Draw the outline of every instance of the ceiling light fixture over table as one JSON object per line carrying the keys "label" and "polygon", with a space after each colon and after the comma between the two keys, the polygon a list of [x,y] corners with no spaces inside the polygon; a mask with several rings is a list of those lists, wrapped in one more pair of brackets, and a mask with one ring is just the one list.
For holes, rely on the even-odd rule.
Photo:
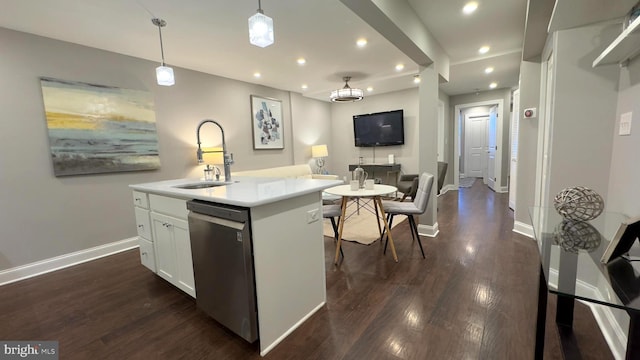
{"label": "ceiling light fixture over table", "polygon": [[330,100],[333,102],[353,102],[358,101],[363,99],[363,90],[356,88],[351,88],[348,83],[351,78],[350,76],[346,76],[342,79],[346,82],[343,88],[332,91],[330,95]]}
{"label": "ceiling light fixture over table", "polygon": [[248,19],[250,43],[263,48],[268,46],[274,43],[274,32],[273,21],[270,17],[266,16],[261,8],[261,0],[258,0],[258,8],[256,13]]}
{"label": "ceiling light fixture over table", "polygon": [[156,68],[156,73],[157,81],[158,85],[171,86],[175,84],[174,72],[172,68],[165,65],[163,47],[161,28],[166,26],[166,21],[158,18],[153,18],[152,21],[153,24],[158,27],[159,33],[160,42],[161,56],[162,61],[160,66]]}

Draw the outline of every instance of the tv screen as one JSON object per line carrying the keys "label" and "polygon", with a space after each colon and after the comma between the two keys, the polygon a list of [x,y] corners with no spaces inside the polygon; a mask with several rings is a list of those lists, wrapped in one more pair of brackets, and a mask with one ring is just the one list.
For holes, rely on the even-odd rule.
{"label": "tv screen", "polygon": [[354,130],[355,146],[359,147],[400,145],[404,144],[403,110],[392,111],[358,115],[353,115],[353,124]]}

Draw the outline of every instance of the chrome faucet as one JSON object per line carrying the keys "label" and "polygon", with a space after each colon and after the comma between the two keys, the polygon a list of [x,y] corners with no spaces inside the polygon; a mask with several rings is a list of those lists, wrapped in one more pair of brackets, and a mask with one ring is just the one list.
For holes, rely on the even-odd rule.
{"label": "chrome faucet", "polygon": [[227,182],[231,181],[231,176],[230,165],[233,164],[233,154],[228,153],[227,151],[224,133],[223,129],[219,123],[213,120],[205,119],[200,122],[197,128],[197,142],[198,146],[197,155],[197,159],[199,164],[203,164],[203,153],[218,153],[221,151],[204,151],[201,149],[200,132],[201,127],[206,123],[213,123],[220,129],[222,137],[222,144],[223,150],[222,150],[224,162],[224,171],[225,181]]}

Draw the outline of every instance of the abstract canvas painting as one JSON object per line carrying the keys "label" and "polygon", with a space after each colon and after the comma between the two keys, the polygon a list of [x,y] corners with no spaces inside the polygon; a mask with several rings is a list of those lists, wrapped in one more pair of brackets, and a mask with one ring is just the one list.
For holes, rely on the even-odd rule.
{"label": "abstract canvas painting", "polygon": [[41,82],[52,159],[55,176],[61,176],[159,169],[160,164],[153,98],[150,92],[47,78],[42,77]]}
{"label": "abstract canvas painting", "polygon": [[258,150],[265,149],[284,149],[284,145],[282,115],[282,104],[280,100],[251,95],[251,102],[253,138],[254,149]]}

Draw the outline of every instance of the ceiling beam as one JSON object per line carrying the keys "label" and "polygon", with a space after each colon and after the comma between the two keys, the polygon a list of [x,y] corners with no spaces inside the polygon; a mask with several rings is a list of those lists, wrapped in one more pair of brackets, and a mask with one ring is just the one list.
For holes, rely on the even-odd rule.
{"label": "ceiling beam", "polygon": [[426,67],[433,63],[441,78],[448,81],[449,75],[449,57],[437,41],[422,22],[411,6],[404,0],[339,0],[347,7],[410,58],[418,65]]}

